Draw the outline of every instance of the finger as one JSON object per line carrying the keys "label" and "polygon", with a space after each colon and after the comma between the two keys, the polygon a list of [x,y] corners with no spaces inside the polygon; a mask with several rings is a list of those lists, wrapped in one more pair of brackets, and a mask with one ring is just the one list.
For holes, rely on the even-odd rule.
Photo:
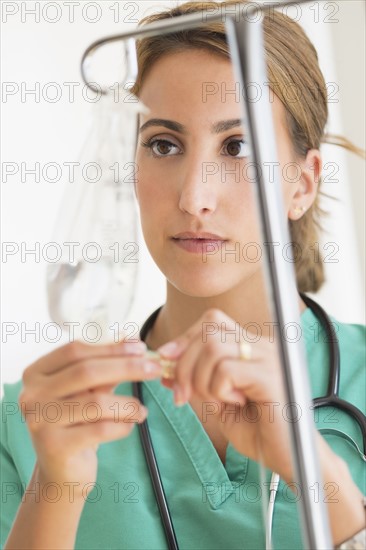
{"label": "finger", "polygon": [[198,339],[190,340],[190,345],[177,360],[175,368],[175,380],[173,386],[175,394],[175,401],[177,405],[181,405],[187,402],[190,397],[192,389],[192,382],[193,372],[196,367],[197,362],[201,352],[202,345]]}
{"label": "finger", "polygon": [[197,394],[204,398],[208,398],[208,395],[211,377],[217,361],[217,357],[213,355],[206,353],[206,349],[205,352],[200,355],[198,359],[195,367],[192,374],[191,382],[191,386],[188,390],[188,400],[190,396],[192,391]]}
{"label": "finger", "polygon": [[200,395],[204,398],[211,398],[213,397],[210,391],[210,385],[213,374],[214,371],[220,362],[226,357],[230,358],[237,353],[237,345],[224,342],[219,339],[220,335],[218,335],[205,344],[198,359],[192,374],[192,390]]}
{"label": "finger", "polygon": [[182,404],[189,400],[193,391],[204,398],[211,398],[209,391],[210,381],[214,370],[219,362],[225,357],[235,356],[238,352],[238,344],[221,341],[221,332],[212,336],[210,340],[203,343],[200,338],[196,336],[184,353],[179,358],[175,367],[176,391],[179,397],[178,400]]}
{"label": "finger", "polygon": [[55,396],[58,398],[66,397],[84,391],[113,384],[115,386],[127,381],[137,381],[150,380],[161,376],[162,368],[158,362],[150,362],[143,357],[127,356],[122,356],[118,358],[88,358],[66,368],[52,376],[46,377],[43,382],[42,391],[44,395]]}
{"label": "finger", "polygon": [[39,415],[35,415],[33,410],[29,412],[24,411],[24,417],[31,432],[36,432],[48,426],[53,430],[55,425],[58,427],[62,427],[81,424],[95,423],[103,420],[112,420],[115,422],[121,422],[134,423],[142,421],[146,415],[145,408],[140,401],[132,396],[117,396],[99,392],[92,394],[84,394],[71,399],[52,401],[44,404]]}
{"label": "finger", "polygon": [[122,356],[126,354],[143,354],[146,350],[146,345],[143,341],[133,342],[128,342],[124,341],[117,343],[103,345],[87,344],[79,341],[75,341],[65,345],[43,356],[24,371],[24,378],[26,379],[28,374],[35,373],[51,374],[67,366],[86,359],[94,357]]}
{"label": "finger", "polygon": [[89,446],[97,446],[101,443],[127,437],[132,431],[135,423],[141,423],[145,421],[148,415],[148,410],[137,398],[126,396],[121,396],[121,402],[130,406],[132,403],[134,407],[134,416],[129,415],[125,415],[122,420],[116,421],[115,419],[111,420],[102,420],[90,424],[70,425],[66,427],[67,433],[67,444],[71,446],[75,449],[82,449]]}
{"label": "finger", "polygon": [[270,374],[266,368],[264,363],[260,364],[252,361],[247,361],[224,358],[218,365],[215,370],[211,379],[209,390],[214,397],[225,402],[232,402],[233,397],[237,391],[243,394],[246,400],[261,401],[278,396],[277,381],[275,375]]}
{"label": "finger", "polygon": [[[80,450],[103,443],[127,437],[132,431],[134,427],[134,423],[107,421],[102,421],[94,423],[73,426],[67,429],[67,445],[74,450]],[[140,424],[145,420],[141,420]]]}

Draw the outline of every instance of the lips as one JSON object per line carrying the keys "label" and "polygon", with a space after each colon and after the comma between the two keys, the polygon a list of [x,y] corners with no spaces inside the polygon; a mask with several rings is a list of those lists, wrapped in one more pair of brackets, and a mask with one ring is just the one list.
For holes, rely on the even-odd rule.
{"label": "lips", "polygon": [[223,241],[227,239],[225,239],[219,235],[213,233],[203,232],[182,232],[184,233],[179,233],[175,235],[172,237],[173,239],[186,240],[190,240],[194,239],[195,240],[200,239],[198,240],[219,241]]}
{"label": "lips", "polygon": [[183,232],[185,233],[180,233],[171,238],[178,246],[188,252],[199,253],[202,255],[208,255],[215,254],[220,248],[226,240],[222,237],[216,234],[205,232],[193,233],[195,232]]}

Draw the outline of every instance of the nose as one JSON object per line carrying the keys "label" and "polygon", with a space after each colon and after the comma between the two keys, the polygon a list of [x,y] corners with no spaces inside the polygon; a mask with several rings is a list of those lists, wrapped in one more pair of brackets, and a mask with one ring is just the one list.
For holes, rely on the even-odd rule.
{"label": "nose", "polygon": [[[181,168],[181,183],[179,191],[179,207],[183,212],[195,215],[212,212],[217,208],[218,194],[217,170],[210,169],[215,163],[203,160],[202,155],[198,155],[193,158],[187,158],[185,166]],[[206,171],[209,164],[210,170]]]}

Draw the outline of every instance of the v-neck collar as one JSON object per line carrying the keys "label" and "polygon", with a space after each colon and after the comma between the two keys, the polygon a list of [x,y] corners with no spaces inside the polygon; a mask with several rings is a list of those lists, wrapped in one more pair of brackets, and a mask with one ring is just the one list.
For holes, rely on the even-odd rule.
{"label": "v-neck collar", "polygon": [[[207,498],[211,506],[216,509],[225,502],[232,492],[245,482],[249,459],[236,451],[229,442],[226,452],[225,467],[221,461],[212,442],[196,414],[188,402],[180,408],[174,404],[172,391],[164,387],[159,380],[143,382],[143,395],[145,403],[149,403],[149,399],[154,399],[179,439],[201,482],[203,488],[207,488]],[[213,492],[211,488],[219,488],[221,490]]]}

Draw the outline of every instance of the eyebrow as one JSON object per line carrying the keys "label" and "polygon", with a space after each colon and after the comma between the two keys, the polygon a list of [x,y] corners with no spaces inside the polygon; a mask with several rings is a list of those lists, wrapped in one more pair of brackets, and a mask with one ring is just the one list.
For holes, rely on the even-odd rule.
{"label": "eyebrow", "polygon": [[[177,122],[170,120],[155,118],[153,118],[144,123],[139,130],[139,133],[141,133],[148,128],[154,126],[162,126],[179,133],[186,134],[188,133],[185,126]],[[242,119],[233,119],[216,122],[211,127],[211,133],[218,134],[227,131],[231,129],[242,125]]]}

